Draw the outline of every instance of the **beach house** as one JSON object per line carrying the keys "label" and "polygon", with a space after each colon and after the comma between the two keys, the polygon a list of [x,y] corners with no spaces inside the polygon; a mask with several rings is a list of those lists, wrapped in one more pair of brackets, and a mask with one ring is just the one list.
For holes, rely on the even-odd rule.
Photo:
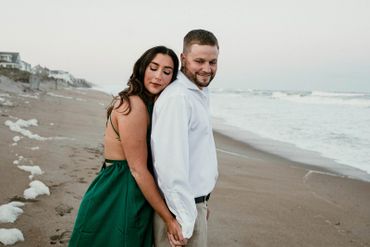
{"label": "beach house", "polygon": [[0,52],[0,67],[9,68],[13,68],[25,71],[31,72],[31,66],[30,64],[26,62],[21,60],[20,55],[19,53],[15,52]]}

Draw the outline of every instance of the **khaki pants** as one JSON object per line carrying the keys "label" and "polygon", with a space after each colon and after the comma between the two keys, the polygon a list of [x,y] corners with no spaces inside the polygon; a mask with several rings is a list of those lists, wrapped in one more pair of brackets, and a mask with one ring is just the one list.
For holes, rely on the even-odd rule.
{"label": "khaki pants", "polygon": [[[194,228],[193,236],[188,240],[188,244],[185,246],[192,247],[207,247],[207,218],[206,220],[207,212],[207,203],[205,202],[196,204],[197,211],[198,213]],[[155,213],[154,218],[154,247],[170,247],[169,241],[167,235],[167,230],[165,224],[158,214]]]}

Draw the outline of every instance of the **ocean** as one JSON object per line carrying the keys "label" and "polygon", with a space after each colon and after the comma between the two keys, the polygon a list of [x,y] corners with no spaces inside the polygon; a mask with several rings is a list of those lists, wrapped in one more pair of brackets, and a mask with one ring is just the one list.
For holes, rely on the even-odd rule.
{"label": "ocean", "polygon": [[286,158],[300,162],[321,166],[344,175],[370,182],[370,93],[352,92],[354,93],[313,91],[284,91],[211,89],[211,112],[214,119],[214,128],[238,140],[243,141],[263,150],[277,154]]}

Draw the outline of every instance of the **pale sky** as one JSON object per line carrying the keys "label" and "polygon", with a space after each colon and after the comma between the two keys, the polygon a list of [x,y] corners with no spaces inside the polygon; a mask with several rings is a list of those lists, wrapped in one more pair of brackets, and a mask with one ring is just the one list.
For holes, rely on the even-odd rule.
{"label": "pale sky", "polygon": [[49,68],[69,71],[74,75],[97,84],[119,83],[124,87],[130,74],[134,63],[145,50],[156,45],[166,45],[180,54],[183,36],[191,29],[200,28],[212,31],[217,37],[220,44],[219,67],[217,77],[211,84],[215,88],[293,90],[370,91],[370,0],[364,0],[238,0],[189,0],[185,1],[167,0],[148,1],[140,0],[130,1],[116,0],[0,0],[0,51],[20,52],[21,58],[33,66],[40,64]]}

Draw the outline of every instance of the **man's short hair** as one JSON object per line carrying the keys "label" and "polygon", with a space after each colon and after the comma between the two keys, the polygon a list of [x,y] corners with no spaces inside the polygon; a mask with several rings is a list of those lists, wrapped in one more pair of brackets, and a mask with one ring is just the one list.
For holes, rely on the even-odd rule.
{"label": "man's short hair", "polygon": [[190,47],[190,46],[194,44],[203,45],[217,46],[217,49],[219,49],[218,41],[214,34],[211,32],[206,30],[200,29],[194,29],[196,30],[192,30],[185,35],[183,42],[183,52],[185,53]]}

